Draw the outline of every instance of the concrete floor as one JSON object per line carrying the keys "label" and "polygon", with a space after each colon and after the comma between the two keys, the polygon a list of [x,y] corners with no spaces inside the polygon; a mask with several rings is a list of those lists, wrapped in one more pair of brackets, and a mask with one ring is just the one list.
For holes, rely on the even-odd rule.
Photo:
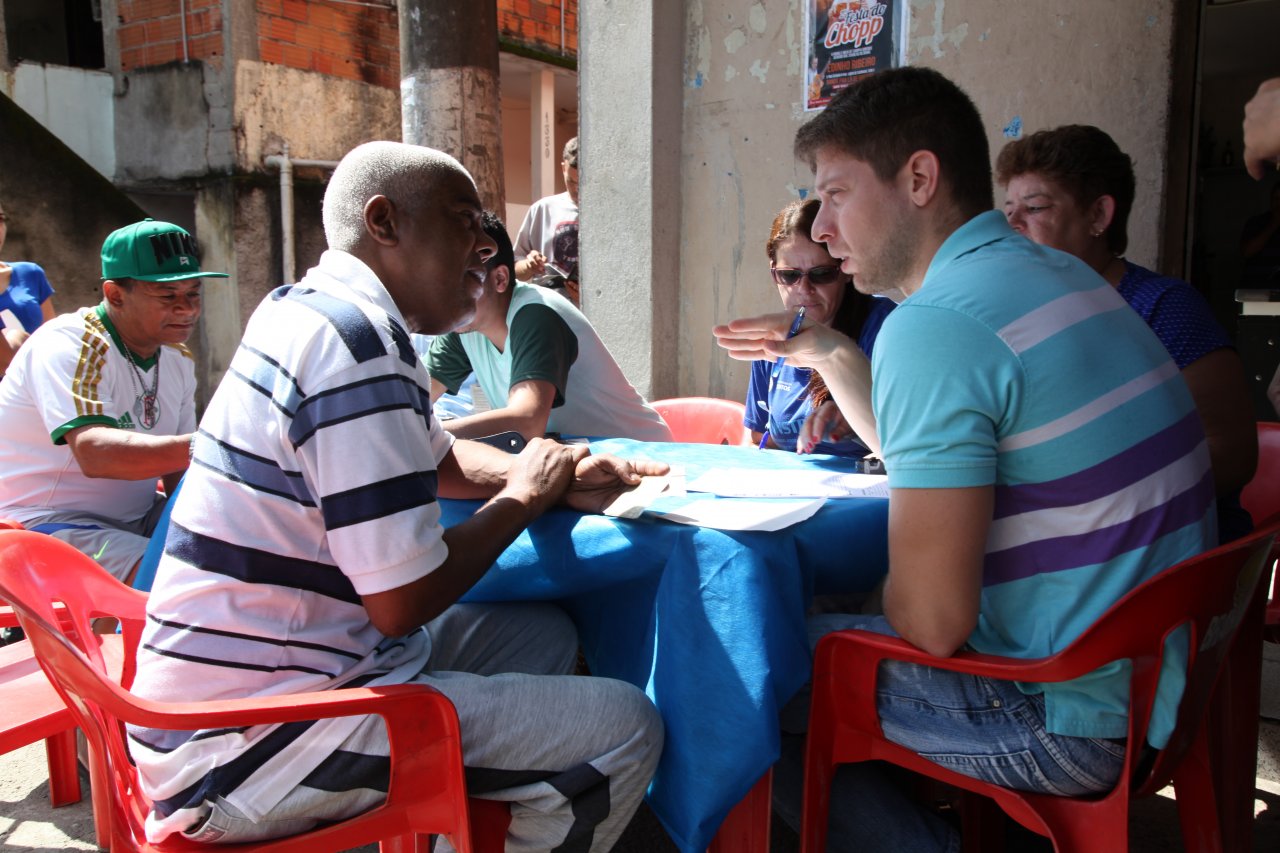
{"label": "concrete floor", "polygon": [[[49,806],[47,776],[42,743],[0,756],[0,849],[36,853],[51,851],[94,850],[92,810],[87,796],[80,803],[54,810]],[[1264,720],[1260,739],[1255,811],[1254,850],[1259,853],[1280,851],[1280,721]],[[1136,853],[1175,853],[1183,850],[1172,791],[1166,796],[1157,796],[1135,803],[1131,824],[1131,852]],[[615,853],[677,853],[654,816],[644,806],[615,848]],[[775,821],[772,853],[794,853],[799,849],[795,835]],[[360,852],[377,850],[373,844]],[[1008,853],[1020,853],[1011,847]]]}

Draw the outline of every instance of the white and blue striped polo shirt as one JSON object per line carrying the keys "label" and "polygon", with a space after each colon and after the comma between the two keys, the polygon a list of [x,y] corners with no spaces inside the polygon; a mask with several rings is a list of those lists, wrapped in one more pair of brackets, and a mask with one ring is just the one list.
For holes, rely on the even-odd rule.
{"label": "white and blue striped polo shirt", "polygon": [[[995,486],[995,510],[986,548],[979,622],[969,641],[977,651],[1034,659],[1063,649],[1122,595],[1163,569],[1209,548],[1216,539],[1212,474],[1200,420],[1180,372],[1149,328],[1108,283],[1073,256],[1034,244],[1014,233],[998,210],[977,216],[950,236],[938,250],[919,289],[885,320],[873,357],[873,397],[891,489]],[[1117,738],[1127,735],[1127,669],[1116,664],[1066,684],[1022,685],[1026,692],[1045,692],[1048,730],[1065,735]],[[1184,677],[1180,666],[1166,666],[1148,739],[1160,747],[1171,729]]]}
{"label": "white and blue striped polo shirt", "polygon": [[[423,630],[404,638],[385,639],[371,623],[359,596],[399,588],[433,571],[447,556],[436,502],[437,464],[453,443],[430,417],[429,378],[414,351],[398,309],[370,269],[348,253],[329,251],[298,285],[276,289],[254,312],[235,358],[202,419],[191,466],[177,501],[150,602],[134,691],[147,698],[172,701],[227,699],[406,681],[425,667],[430,644]],[[155,807],[148,821],[148,836],[156,841],[203,818],[205,800],[218,794],[255,819],[310,773],[360,720],[342,720],[197,732],[131,731],[131,750]]]}

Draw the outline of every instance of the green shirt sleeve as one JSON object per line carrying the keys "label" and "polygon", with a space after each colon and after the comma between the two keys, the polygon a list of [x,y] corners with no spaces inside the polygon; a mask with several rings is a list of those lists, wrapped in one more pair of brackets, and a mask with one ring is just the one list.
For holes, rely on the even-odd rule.
{"label": "green shirt sleeve", "polygon": [[578,343],[576,337],[566,322],[554,309],[542,304],[529,304],[518,311],[512,319],[508,335],[508,344],[512,353],[510,386],[526,380],[542,380],[553,384],[556,393],[552,408],[564,405],[569,370],[578,356]]}
{"label": "green shirt sleeve", "polygon": [[119,424],[115,418],[101,415],[90,415],[76,418],[59,427],[51,433],[52,443],[58,447],[66,444],[66,434],[80,427],[95,424],[118,428]]}
{"label": "green shirt sleeve", "polygon": [[438,336],[432,340],[425,362],[428,372],[432,378],[444,385],[448,393],[457,394],[462,383],[472,371],[471,363],[462,345],[458,334],[453,331],[444,335]]}

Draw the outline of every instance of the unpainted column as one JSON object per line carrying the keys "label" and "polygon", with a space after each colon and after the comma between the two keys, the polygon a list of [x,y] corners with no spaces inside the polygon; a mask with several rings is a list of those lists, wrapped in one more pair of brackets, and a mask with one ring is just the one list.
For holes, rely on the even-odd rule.
{"label": "unpainted column", "polygon": [[482,202],[490,209],[505,210],[498,56],[496,0],[402,0],[399,6],[401,74],[402,140],[443,150],[459,159],[475,179]]}

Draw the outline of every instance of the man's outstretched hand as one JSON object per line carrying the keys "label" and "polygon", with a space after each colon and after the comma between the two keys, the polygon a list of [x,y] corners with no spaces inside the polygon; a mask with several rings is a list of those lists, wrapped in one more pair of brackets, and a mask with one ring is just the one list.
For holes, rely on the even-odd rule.
{"label": "man's outstretched hand", "polygon": [[579,461],[574,474],[574,478],[564,496],[565,503],[581,512],[599,513],[620,495],[638,485],[642,476],[660,476],[669,472],[669,464],[644,460],[624,460],[608,454],[589,456]]}

